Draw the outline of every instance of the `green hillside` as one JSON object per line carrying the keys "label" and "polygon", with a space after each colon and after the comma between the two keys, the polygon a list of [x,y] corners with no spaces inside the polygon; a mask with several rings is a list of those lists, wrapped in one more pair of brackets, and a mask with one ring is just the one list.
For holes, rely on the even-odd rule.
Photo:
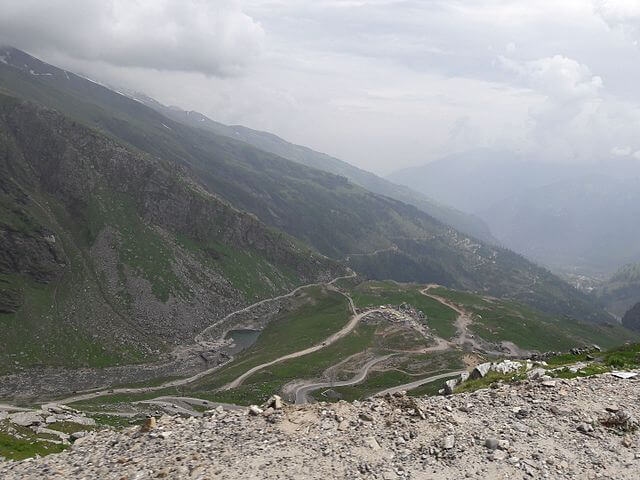
{"label": "green hillside", "polygon": [[38,365],[57,366],[100,366],[147,361],[181,343],[189,343],[206,325],[243,305],[291,290],[294,286],[343,273],[343,268],[238,210],[199,187],[184,168],[130,148],[53,111],[0,94],[0,331],[0,373]]}
{"label": "green hillside", "polygon": [[358,168],[338,159],[303,146],[290,143],[275,135],[237,125],[229,126],[214,121],[199,112],[181,110],[174,107],[168,107],[142,94],[135,94],[134,97],[167,117],[199,129],[205,129],[214,133],[245,142],[259,149],[307,166],[345,177],[353,183],[370,191],[414,206],[438,220],[453,227],[461,232],[492,244],[497,244],[488,227],[480,218],[438,203],[422,194],[400,185],[395,184],[364,170]]}
{"label": "green hillside", "polygon": [[[324,254],[337,259],[348,257],[350,265],[373,278],[417,281],[422,282],[435,281],[456,288],[485,292],[521,300],[553,313],[560,313],[587,320],[604,321],[610,319],[592,299],[581,294],[551,274],[509,251],[484,244],[459,233],[413,206],[369,192],[346,179],[287,160],[244,143],[172,120],[138,102],[85,79],[43,63],[19,51],[13,50],[6,54],[9,63],[0,65],[0,86],[20,96],[59,110],[77,121],[88,124],[153,156],[188,170],[191,176],[210,193],[223,198],[236,207],[256,215],[261,221],[311,245]],[[380,255],[368,255],[376,250]]]}

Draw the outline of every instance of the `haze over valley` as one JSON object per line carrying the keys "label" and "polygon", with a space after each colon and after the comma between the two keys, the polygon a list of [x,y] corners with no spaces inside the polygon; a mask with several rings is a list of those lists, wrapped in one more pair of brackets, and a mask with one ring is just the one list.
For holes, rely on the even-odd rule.
{"label": "haze over valley", "polygon": [[[634,1],[576,0],[557,2],[341,0],[329,2],[245,0],[158,2],[0,0],[0,478],[281,478],[538,478],[635,478],[637,471],[637,394],[640,363],[640,99],[640,10]],[[575,453],[596,451],[585,460]]]}

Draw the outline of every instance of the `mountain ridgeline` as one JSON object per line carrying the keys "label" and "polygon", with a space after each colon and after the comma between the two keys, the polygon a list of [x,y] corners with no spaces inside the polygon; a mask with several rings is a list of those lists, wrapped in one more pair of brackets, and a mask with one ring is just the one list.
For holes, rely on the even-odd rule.
{"label": "mountain ridgeline", "polygon": [[[629,158],[605,158],[600,162],[576,165],[570,162],[528,161],[518,154],[512,152],[483,149],[449,156],[425,165],[394,172],[389,179],[430,195],[437,200],[478,216],[484,220],[500,243],[560,272],[603,276],[608,276],[622,265],[640,261],[640,244],[636,241],[640,233],[640,162]],[[453,181],[457,186],[456,190],[448,187]]]}
{"label": "mountain ridgeline", "polygon": [[242,305],[283,292],[295,286],[343,275],[345,264],[374,279],[440,283],[450,287],[518,300],[548,313],[597,322],[611,320],[597,303],[548,272],[509,250],[495,247],[456,231],[414,205],[371,192],[344,177],[295,162],[236,139],[169,118],[158,111],[96,83],[47,64],[15,49],[2,49],[0,67],[0,321],[5,332],[0,342],[0,354],[8,368],[46,363],[72,366],[144,361],[178,343],[186,343],[207,324]]}
{"label": "mountain ridgeline", "polygon": [[212,120],[199,112],[182,110],[175,107],[168,107],[142,94],[134,94],[133,98],[151,107],[169,118],[200,129],[205,129],[217,134],[245,142],[259,149],[307,166],[345,177],[353,183],[370,191],[414,206],[433,217],[463,233],[492,244],[498,243],[487,226],[480,218],[441,204],[409,188],[395,184],[364,170],[358,168],[338,159],[302,146],[293,144],[275,135],[238,125],[228,126]]}

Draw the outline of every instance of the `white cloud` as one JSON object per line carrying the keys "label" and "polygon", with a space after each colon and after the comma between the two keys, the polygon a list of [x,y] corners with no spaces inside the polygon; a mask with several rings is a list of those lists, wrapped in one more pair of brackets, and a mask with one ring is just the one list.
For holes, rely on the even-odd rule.
{"label": "white cloud", "polygon": [[232,75],[241,70],[261,49],[264,33],[261,26],[244,12],[235,0],[46,0],[0,0],[0,41],[34,52],[61,52],[79,59],[105,62],[113,65],[149,68],[161,70],[195,71],[210,75]]}
{"label": "white cloud", "polygon": [[48,60],[109,84],[146,92],[169,104],[202,111],[217,120],[267,130],[377,172],[425,162],[454,151],[484,147],[517,149],[560,161],[610,157],[615,147],[639,150],[640,90],[635,79],[640,78],[639,50],[632,42],[640,0],[525,0],[173,0],[0,0],[0,38]]}
{"label": "white cloud", "polygon": [[640,45],[640,3],[636,0],[596,0],[595,5],[595,10],[606,23],[612,28],[621,30],[629,37],[635,46]]}
{"label": "white cloud", "polygon": [[520,81],[535,93],[542,96],[540,101],[532,105],[529,113],[532,126],[530,134],[533,147],[531,154],[540,158],[568,161],[594,161],[611,156],[629,156],[633,150],[630,146],[620,147],[620,145],[638,145],[637,133],[640,128],[640,108],[633,103],[621,101],[607,91],[601,77],[594,74],[588,66],[566,56],[555,55],[534,60],[522,61],[501,57],[500,61],[504,68],[517,74]]}
{"label": "white cloud", "polygon": [[505,57],[500,57],[503,66],[517,74],[531,87],[557,100],[578,99],[597,96],[603,85],[602,79],[598,76],[593,75],[588,67],[562,55],[553,55],[555,56],[542,58],[530,61],[518,62]]}
{"label": "white cloud", "polygon": [[628,146],[624,147],[616,146],[611,149],[611,154],[615,156],[628,156],[632,154],[632,148]]}

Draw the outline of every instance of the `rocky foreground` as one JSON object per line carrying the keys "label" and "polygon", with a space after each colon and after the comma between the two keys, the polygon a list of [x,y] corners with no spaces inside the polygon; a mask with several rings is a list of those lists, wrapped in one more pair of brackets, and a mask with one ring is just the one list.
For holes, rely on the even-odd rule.
{"label": "rocky foreground", "polygon": [[445,397],[412,398],[402,394],[360,402],[295,406],[272,405],[268,408],[237,412],[218,409],[200,418],[163,417],[149,422],[146,429],[137,427],[122,431],[99,431],[78,439],[68,451],[42,458],[0,464],[0,478],[8,480],[31,478],[118,479],[137,480],[157,478],[232,479],[272,478],[489,479],[639,479],[640,475],[640,445],[636,419],[640,417],[640,380],[624,379],[607,374],[587,379],[529,381]]}

